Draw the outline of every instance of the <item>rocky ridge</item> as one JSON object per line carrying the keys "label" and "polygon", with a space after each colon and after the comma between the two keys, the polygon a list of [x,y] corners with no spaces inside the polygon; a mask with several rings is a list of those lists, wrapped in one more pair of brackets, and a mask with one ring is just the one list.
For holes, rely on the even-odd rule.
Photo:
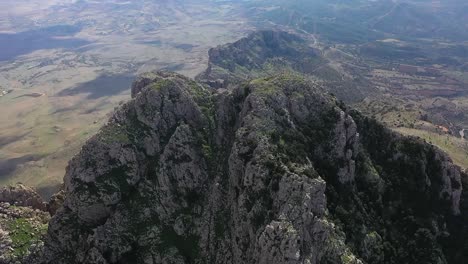
{"label": "rocky ridge", "polygon": [[440,150],[416,138],[403,137],[350,109],[334,97],[326,94],[319,83],[291,74],[257,79],[233,86],[228,90],[215,91],[185,77],[173,73],[157,72],[140,76],[132,87],[132,100],[118,109],[107,125],[83,147],[82,152],[71,160],[65,176],[65,202],[49,223],[42,263],[340,263],[461,263],[466,259],[468,207],[467,176]]}
{"label": "rocky ridge", "polygon": [[207,70],[198,77],[201,80],[222,80],[227,84],[237,83],[281,70],[311,71],[318,67],[323,60],[319,55],[317,50],[313,48],[303,39],[296,35],[281,31],[266,31],[255,32],[233,43],[210,49],[209,54],[209,64]]}
{"label": "rocky ridge", "polygon": [[199,82],[203,82],[214,88],[227,88],[252,79],[271,76],[280,73],[290,73],[300,75],[307,78],[322,82],[324,89],[336,95],[340,99],[350,103],[359,101],[375,91],[372,87],[358,79],[354,73],[345,71],[342,67],[338,67],[322,55],[324,51],[314,47],[311,40],[304,36],[292,33],[281,31],[264,30],[255,32],[235,42],[210,49],[209,54],[208,68],[196,78]]}
{"label": "rocky ridge", "polygon": [[46,211],[47,205],[36,191],[31,188],[26,186],[22,184],[18,184],[14,186],[7,186],[0,189],[0,202],[5,203],[9,203],[18,206],[27,207],[31,207],[39,210]]}

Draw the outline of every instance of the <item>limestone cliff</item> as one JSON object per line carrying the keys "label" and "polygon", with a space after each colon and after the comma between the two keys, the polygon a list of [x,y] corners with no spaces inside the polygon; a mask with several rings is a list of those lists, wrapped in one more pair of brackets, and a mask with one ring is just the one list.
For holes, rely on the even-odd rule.
{"label": "limestone cliff", "polygon": [[213,90],[185,77],[173,73],[160,72],[145,74],[137,79],[132,88],[133,99],[119,108],[99,133],[87,142],[80,153],[70,161],[65,178],[65,202],[50,222],[42,263],[221,263],[230,264],[265,263],[281,264],[292,263],[457,263],[466,258],[467,210],[466,176],[441,151],[415,138],[407,138],[391,132],[374,121],[348,109],[334,97],[327,95],[319,84],[290,74],[253,80],[222,91]]}

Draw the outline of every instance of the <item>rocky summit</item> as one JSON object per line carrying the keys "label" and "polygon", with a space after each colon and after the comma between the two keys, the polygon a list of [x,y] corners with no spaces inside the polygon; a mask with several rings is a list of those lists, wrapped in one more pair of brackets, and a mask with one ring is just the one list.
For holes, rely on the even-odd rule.
{"label": "rocky summit", "polygon": [[382,263],[465,263],[468,256],[468,184],[467,175],[454,165],[446,154],[417,138],[405,137],[390,131],[378,123],[348,108],[333,96],[327,94],[321,84],[292,74],[286,74],[246,81],[228,89],[214,90],[176,73],[154,72],[141,75],[132,86],[132,100],[120,107],[101,131],[87,142],[79,154],[70,161],[65,178],[64,191],[65,201],[50,222],[40,263],[60,264],[87,263],[165,263],[275,264]]}

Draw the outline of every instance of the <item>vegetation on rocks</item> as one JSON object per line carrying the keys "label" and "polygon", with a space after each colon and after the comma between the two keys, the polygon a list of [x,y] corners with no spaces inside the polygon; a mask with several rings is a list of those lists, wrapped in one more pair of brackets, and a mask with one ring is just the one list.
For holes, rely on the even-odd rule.
{"label": "vegetation on rocks", "polygon": [[10,237],[12,241],[12,246],[13,250],[12,255],[16,257],[22,257],[27,254],[29,249],[33,244],[41,241],[42,237],[46,233],[47,229],[47,223],[40,223],[33,226],[27,219],[23,218],[18,218],[16,219],[7,221],[6,228],[9,233]]}
{"label": "vegetation on rocks", "polygon": [[463,221],[466,216],[466,194],[462,181],[465,176],[442,151],[417,139],[404,137],[353,111],[324,91],[320,84],[291,73],[244,82],[228,91],[215,91],[177,74],[162,72],[140,77],[133,86],[133,100],[119,108],[106,127],[83,148],[82,153],[72,160],[65,178],[67,194],[64,206],[52,220],[45,242],[43,263],[121,263],[132,260],[141,263],[371,263],[457,263],[464,258],[464,240],[467,228]]}
{"label": "vegetation on rocks", "polygon": [[25,263],[29,262],[34,263],[41,255],[44,237],[48,229],[48,222],[50,219],[50,214],[47,210],[46,205],[34,190],[23,185],[19,185],[6,187],[0,189],[0,263]]}

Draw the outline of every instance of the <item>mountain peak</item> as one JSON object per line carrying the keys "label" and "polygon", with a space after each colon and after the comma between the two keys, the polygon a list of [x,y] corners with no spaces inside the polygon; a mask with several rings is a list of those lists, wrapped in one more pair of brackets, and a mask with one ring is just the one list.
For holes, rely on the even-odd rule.
{"label": "mountain peak", "polygon": [[[81,152],[70,162],[65,179],[66,201],[51,221],[45,245],[44,263],[350,263],[379,263],[384,259],[395,259],[394,263],[411,257],[415,253],[445,260],[447,250],[461,252],[462,244],[450,248],[435,238],[444,235],[456,242],[460,239],[458,219],[466,214],[460,200],[462,193],[461,172],[444,153],[417,139],[400,136],[355,112],[325,92],[319,84],[294,74],[284,74],[252,80],[225,91],[215,91],[178,74],[159,72],[140,76],[132,87],[133,99],[119,108],[106,126],[84,146]],[[432,246],[412,248],[412,243],[427,243]]]}

